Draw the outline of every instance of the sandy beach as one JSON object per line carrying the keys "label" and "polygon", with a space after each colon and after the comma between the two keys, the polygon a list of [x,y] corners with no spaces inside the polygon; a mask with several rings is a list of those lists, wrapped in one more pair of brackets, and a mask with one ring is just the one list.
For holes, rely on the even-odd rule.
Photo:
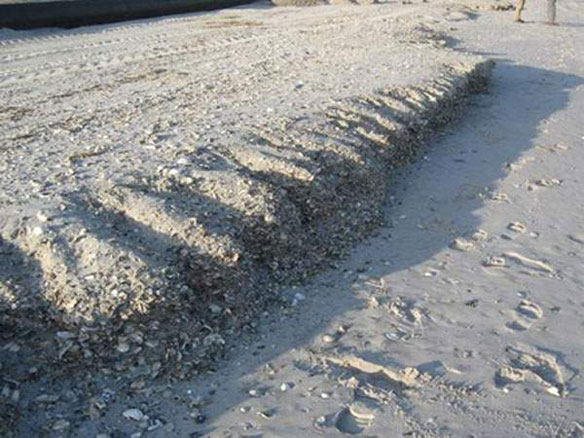
{"label": "sandy beach", "polygon": [[582,370],[582,263],[584,235],[581,177],[584,101],[583,14],[574,0],[558,4],[559,26],[543,26],[543,4],[528,4],[523,25],[514,24],[507,4],[465,1],[406,4],[324,5],[307,8],[272,7],[264,3],[223,11],[76,29],[0,32],[1,159],[0,186],[0,309],[1,437],[338,437],[584,437]]}

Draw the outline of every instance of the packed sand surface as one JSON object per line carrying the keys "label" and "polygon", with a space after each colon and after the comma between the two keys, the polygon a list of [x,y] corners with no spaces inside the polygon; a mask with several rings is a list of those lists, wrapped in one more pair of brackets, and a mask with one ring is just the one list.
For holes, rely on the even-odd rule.
{"label": "packed sand surface", "polygon": [[584,87],[584,13],[573,0],[559,4],[560,27],[543,27],[538,4],[526,11],[524,25],[514,24],[504,5],[486,2],[315,6],[311,8],[270,8],[263,4],[234,10],[67,31],[2,32],[0,43],[1,141],[0,264],[1,350],[0,436],[177,437],[298,437],[302,436],[425,437],[582,437],[584,399],[580,371],[584,359],[582,277],[584,212],[578,196],[582,191]]}

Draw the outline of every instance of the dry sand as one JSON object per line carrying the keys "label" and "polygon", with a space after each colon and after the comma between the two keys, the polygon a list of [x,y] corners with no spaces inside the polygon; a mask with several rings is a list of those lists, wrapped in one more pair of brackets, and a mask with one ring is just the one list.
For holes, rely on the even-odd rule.
{"label": "dry sand", "polygon": [[[17,33],[5,32],[1,94],[5,103],[2,147],[0,242],[5,262],[0,270],[3,332],[27,333],[27,341],[6,338],[24,346],[11,363],[36,355],[25,350],[37,344],[46,360],[57,364],[87,362],[94,365],[130,367],[136,360],[133,343],[149,367],[160,362],[163,369],[184,378],[222,348],[226,338],[243,328],[267,305],[282,300],[278,285],[304,279],[380,224],[387,172],[414,157],[423,139],[452,118],[469,93],[484,91],[492,64],[483,59],[449,49],[442,31],[448,20],[431,27],[420,20],[414,7],[396,11],[384,4],[374,8],[347,6],[307,9],[279,9],[260,4],[252,8],[73,31]],[[461,6],[458,20],[473,16]],[[443,6],[436,6],[438,16],[445,14]]]}
{"label": "dry sand", "polygon": [[[162,364],[140,359],[155,341],[131,330],[104,345],[129,359],[70,377],[49,372],[46,355],[26,356],[29,333],[10,330],[2,347],[3,419],[20,417],[15,436],[274,437],[323,436],[583,437],[581,367],[584,351],[581,339],[583,210],[579,204],[584,78],[582,15],[574,1],[560,4],[561,27],[545,27],[538,22],[514,26],[511,14],[444,4],[317,7],[309,9],[237,10],[247,21],[271,22],[259,31],[209,26],[209,16],[193,16],[61,33],[7,35],[2,54],[5,84],[0,91],[11,112],[7,111],[2,179],[4,230],[18,229],[23,214],[33,218],[22,229],[56,225],[64,237],[85,216],[75,209],[70,223],[53,214],[62,202],[79,209],[69,192],[79,191],[114,210],[124,207],[135,229],[158,227],[152,246],[171,249],[164,236],[200,243],[172,214],[229,214],[210,208],[209,196],[196,208],[171,184],[174,177],[192,178],[192,171],[232,175],[258,166],[297,181],[318,175],[325,162],[318,147],[316,164],[307,164],[277,143],[287,135],[306,148],[308,127],[330,129],[340,119],[343,136],[328,134],[330,144],[349,140],[348,155],[357,140],[371,148],[377,138],[361,102],[389,87],[402,104],[413,90],[424,91],[444,80],[463,85],[483,55],[498,60],[490,95],[475,96],[462,117],[427,148],[416,164],[391,172],[390,197],[383,203],[385,166],[408,161],[392,155],[388,161],[369,151],[365,156],[373,164],[340,202],[353,216],[338,229],[361,236],[379,224],[377,207],[387,220],[376,235],[331,268],[303,285],[278,291],[281,309],[270,306],[262,318],[250,319],[246,332],[227,336],[228,358],[197,378],[176,381],[165,374],[153,380]],[[42,311],[76,327],[80,320],[117,318],[130,313],[77,309],[57,312],[59,292],[92,296],[89,285],[117,274],[107,266],[107,254],[120,255],[118,244],[132,229],[113,212],[100,210],[97,216],[114,225],[101,233],[93,219],[83,223],[94,246],[72,247],[72,271],[59,271],[60,263],[34,245],[20,252],[33,258],[41,254],[42,290],[52,307]],[[23,312],[18,301],[30,279],[30,260],[13,258],[18,245],[32,245],[23,233],[3,234],[3,254],[12,264],[1,268],[7,312]],[[259,214],[294,218],[292,208],[259,183],[277,184],[260,178],[238,211],[235,200],[231,213],[257,206]],[[167,269],[174,257],[145,251],[150,233],[124,247],[127,253],[146,252],[127,272],[140,283],[160,265]],[[188,35],[250,32],[245,44],[201,45],[203,54],[190,57]],[[68,328],[54,334],[62,348],[62,362],[74,362],[90,343]],[[452,106],[429,112],[427,99],[405,113],[437,124]],[[145,186],[165,190],[177,203],[158,203],[143,196]],[[314,246],[347,247],[353,240],[316,234]],[[311,271],[290,261],[270,283]],[[222,255],[234,258],[236,243],[253,255],[253,244],[231,239]],[[296,192],[331,208],[325,191]],[[97,263],[105,271],[83,282],[79,273]],[[143,184],[139,197],[127,188],[131,173]],[[213,313],[225,315],[225,303],[204,301]],[[306,237],[293,235],[302,245],[285,247],[297,259]],[[271,53],[275,64],[256,65],[261,53]],[[263,141],[244,148],[236,145],[259,134]],[[157,45],[177,56],[151,56]],[[23,289],[14,290],[18,265]],[[170,69],[170,78],[159,78],[158,68]],[[162,127],[140,142],[146,128]],[[420,145],[400,136],[397,145]],[[156,184],[147,178],[160,166]],[[324,167],[325,183],[336,173]],[[526,13],[526,19],[537,19],[537,9]],[[257,98],[244,100],[250,90],[257,90]],[[281,63],[289,50],[294,62]],[[328,261],[335,251],[318,253]],[[354,133],[342,124],[356,123]],[[190,165],[188,174],[174,168]],[[46,351],[53,352],[52,334]],[[182,206],[162,214],[169,205]]]}

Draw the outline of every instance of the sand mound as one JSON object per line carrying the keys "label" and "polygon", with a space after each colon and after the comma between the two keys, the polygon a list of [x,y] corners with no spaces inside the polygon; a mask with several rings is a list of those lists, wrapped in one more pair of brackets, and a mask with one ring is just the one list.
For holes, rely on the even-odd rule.
{"label": "sand mound", "polygon": [[209,150],[214,165],[207,171],[191,165],[186,157],[178,167],[161,167],[149,174],[128,174],[120,181],[70,193],[56,203],[12,211],[1,219],[1,251],[6,262],[2,266],[0,289],[3,330],[22,330],[24,325],[38,333],[57,328],[58,360],[75,361],[85,358],[120,358],[131,361],[134,354],[152,355],[187,372],[223,345],[225,333],[244,327],[268,303],[279,299],[275,285],[300,280],[379,225],[387,175],[392,168],[410,160],[426,136],[449,121],[469,93],[484,91],[493,63],[478,61],[446,66],[440,76],[415,87],[379,90],[376,94],[340,101],[313,118],[290,120],[268,131],[249,134],[247,145]]}

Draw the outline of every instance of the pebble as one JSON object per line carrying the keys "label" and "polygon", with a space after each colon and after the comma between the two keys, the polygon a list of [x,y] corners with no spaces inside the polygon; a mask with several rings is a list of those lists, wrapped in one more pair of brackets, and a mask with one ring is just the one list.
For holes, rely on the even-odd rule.
{"label": "pebble", "polygon": [[322,336],[322,341],[325,343],[333,343],[335,340],[333,336],[326,334]]}
{"label": "pebble", "polygon": [[70,422],[66,420],[62,419],[58,419],[54,424],[52,428],[55,431],[62,431],[70,427]]}
{"label": "pebble", "polygon": [[39,211],[36,216],[39,221],[42,222],[47,222],[49,221],[49,217],[44,212],[40,211]]}
{"label": "pebble", "polygon": [[143,421],[141,420],[147,419],[147,417],[141,410],[136,408],[125,410],[122,414],[123,417],[129,420],[138,421]]}
{"label": "pebble", "polygon": [[121,353],[126,353],[130,350],[130,346],[129,344],[125,342],[122,342],[117,345],[116,350]]}
{"label": "pebble", "polygon": [[56,334],[56,338],[64,340],[73,339],[77,336],[75,334],[69,331],[57,331]]}
{"label": "pebble", "polygon": [[290,385],[286,383],[282,383],[280,386],[280,390],[283,392],[284,392],[290,389]]}
{"label": "pebble", "polygon": [[214,314],[218,314],[222,312],[222,307],[215,304],[211,304],[209,307],[210,311]]}
{"label": "pebble", "polygon": [[53,403],[59,400],[59,396],[57,395],[42,394],[42,395],[37,396],[35,399],[36,402],[43,403]]}
{"label": "pebble", "polygon": [[44,234],[44,230],[43,227],[39,226],[37,226],[32,229],[32,234],[35,236],[40,236]]}

